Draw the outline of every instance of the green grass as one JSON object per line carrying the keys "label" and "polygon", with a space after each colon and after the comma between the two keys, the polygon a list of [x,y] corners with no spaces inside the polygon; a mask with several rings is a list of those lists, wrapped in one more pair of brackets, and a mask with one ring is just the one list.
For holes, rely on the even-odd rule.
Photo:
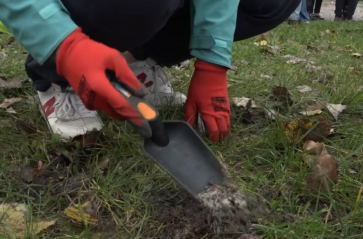
{"label": "green grass", "polygon": [[[339,180],[330,194],[326,195],[311,192],[305,184],[305,178],[309,171],[297,149],[298,145],[287,144],[278,125],[274,121],[264,120],[258,124],[243,124],[239,116],[242,110],[234,108],[232,119],[232,133],[224,144],[213,144],[205,138],[207,143],[228,165],[233,176],[242,189],[264,198],[272,210],[273,217],[267,217],[254,227],[257,233],[263,238],[363,238],[363,214],[361,199],[357,200],[358,193],[363,181],[362,162],[363,132],[363,68],[362,59],[351,58],[350,53],[363,53],[362,23],[313,22],[299,26],[283,24],[268,34],[268,44],[279,46],[281,53],[274,55],[261,53],[261,48],[253,43],[259,41],[258,37],[234,44],[233,62],[238,68],[237,72],[229,72],[230,97],[249,97],[264,105],[272,88],[276,86],[285,86],[290,90],[297,107],[305,104],[311,100],[325,100],[331,103],[349,105],[334,126],[338,134],[324,140],[330,154],[334,155],[339,161]],[[163,223],[170,223],[157,215],[167,202],[182,212],[189,206],[183,204],[183,196],[176,182],[143,154],[141,138],[125,123],[116,122],[103,115],[106,139],[101,147],[92,147],[84,150],[80,142],[63,143],[49,135],[45,121],[41,117],[35,102],[24,100],[14,106],[17,115],[9,115],[4,110],[0,110],[0,202],[23,202],[31,207],[33,217],[40,219],[58,219],[57,224],[36,237],[29,234],[29,238],[163,238]],[[56,184],[50,184],[40,190],[20,182],[20,169],[32,160],[42,160],[45,165],[50,162],[49,152],[62,152],[73,161],[68,172],[61,174],[67,179],[85,173],[89,179],[89,183],[72,193],[67,192],[56,195]],[[8,44],[9,35],[0,35],[0,75],[9,78],[21,76],[24,85],[23,89],[0,90],[0,101],[6,98],[20,96],[25,98],[36,93],[33,89],[24,72],[23,62],[26,56],[20,46],[15,42]],[[76,226],[64,215],[63,210],[72,203],[83,203],[89,199],[98,205],[99,226]],[[192,68],[181,71],[169,68],[168,72],[175,80],[175,87],[186,93]],[[321,66],[323,70],[307,74],[304,63],[289,66],[283,56],[288,54],[315,61],[315,66]],[[182,109],[165,108],[161,111],[165,119],[183,119]],[[30,123],[38,131],[34,134],[27,134],[14,123],[16,118]],[[110,159],[107,174],[96,173],[98,162],[106,157]],[[314,91],[302,94],[295,89],[301,85],[309,85]],[[317,47],[318,51],[307,49],[307,45]],[[318,117],[332,118],[329,114],[324,113]],[[269,75],[272,79],[266,79],[260,75]],[[89,156],[79,157],[80,151]],[[288,113],[290,118],[298,116]],[[280,144],[286,146],[281,150]]]}

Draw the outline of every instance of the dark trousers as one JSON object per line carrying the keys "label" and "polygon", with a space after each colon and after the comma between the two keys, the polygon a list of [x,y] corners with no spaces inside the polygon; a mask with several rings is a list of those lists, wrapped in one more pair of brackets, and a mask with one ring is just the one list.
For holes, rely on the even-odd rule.
{"label": "dark trousers", "polygon": [[313,14],[319,14],[321,9],[322,4],[322,0],[307,0],[307,10],[309,14],[315,13]]}
{"label": "dark trousers", "polygon": [[[63,0],[63,3],[70,13],[72,19],[90,38],[123,52],[127,50],[131,52],[136,59],[141,60],[152,58],[160,65],[168,67],[179,63],[192,57],[189,52],[190,28],[190,0],[71,0]],[[241,0],[238,9],[237,24],[234,37],[234,41],[244,40],[271,30],[286,20],[299,4],[301,0]],[[28,76],[33,80],[33,85],[37,91],[46,91],[52,82],[62,86],[67,86],[66,80],[57,74],[54,65],[40,65],[29,55],[25,65]]]}
{"label": "dark trousers", "polygon": [[336,3],[335,16],[340,18],[349,19],[347,20],[352,19],[353,16],[355,12],[359,0],[336,0]]}

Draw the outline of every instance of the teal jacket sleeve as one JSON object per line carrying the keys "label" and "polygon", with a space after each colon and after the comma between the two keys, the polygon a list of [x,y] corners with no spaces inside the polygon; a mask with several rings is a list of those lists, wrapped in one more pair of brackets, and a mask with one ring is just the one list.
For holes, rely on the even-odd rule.
{"label": "teal jacket sleeve", "polygon": [[28,52],[42,65],[51,55],[62,41],[73,31],[78,27],[71,19],[67,11],[60,1],[61,0],[0,0],[0,21],[7,27],[9,31]]}
{"label": "teal jacket sleeve", "polygon": [[191,0],[191,18],[192,28],[190,43],[190,51],[193,56],[202,60],[213,63],[230,68],[231,62],[231,55],[232,47],[236,25],[238,7],[240,0]]}

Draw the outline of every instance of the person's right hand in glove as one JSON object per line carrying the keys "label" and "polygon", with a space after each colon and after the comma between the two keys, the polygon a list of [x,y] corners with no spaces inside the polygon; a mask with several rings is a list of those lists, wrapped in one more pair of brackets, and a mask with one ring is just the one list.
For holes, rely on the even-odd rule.
{"label": "person's right hand in glove", "polygon": [[131,104],[128,98],[124,96],[114,88],[110,81],[106,76],[106,70],[113,71],[123,87],[133,95],[140,96],[144,96],[143,88],[129,67],[120,52],[107,46],[92,40],[87,36],[78,28],[73,32],[60,44],[56,57],[56,65],[58,74],[66,78],[68,82],[79,96],[87,109],[92,110],[99,110],[104,112],[117,120],[129,120],[144,138],[150,138],[152,133],[149,123],[141,113],[135,108],[135,104]]}

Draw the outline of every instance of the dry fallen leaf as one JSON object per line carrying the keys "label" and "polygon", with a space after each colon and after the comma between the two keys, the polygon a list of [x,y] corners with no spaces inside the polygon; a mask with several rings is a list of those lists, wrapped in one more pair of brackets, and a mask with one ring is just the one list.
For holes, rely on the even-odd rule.
{"label": "dry fallen leaf", "polygon": [[268,53],[272,55],[276,55],[280,53],[280,47],[278,46],[269,46],[266,48],[264,48],[260,50],[264,53]]}
{"label": "dry fallen leaf", "polygon": [[12,204],[0,204],[0,216],[1,220],[0,227],[0,238],[9,239],[22,239],[31,235],[34,235],[30,238],[36,238],[32,237],[44,230],[55,224],[57,220],[47,220],[35,221],[31,219],[31,216],[26,205],[22,204],[10,203]]}
{"label": "dry fallen leaf", "polygon": [[264,46],[267,45],[267,41],[265,40],[261,40],[259,43],[260,46]]}
{"label": "dry fallen leaf", "polygon": [[261,74],[260,77],[264,79],[272,79],[272,76]]}
{"label": "dry fallen leaf", "polygon": [[294,119],[289,121],[280,123],[282,128],[284,136],[286,137],[289,142],[294,143],[300,142],[302,140],[310,140],[318,142],[322,141],[326,137],[330,134],[331,124],[326,120],[320,118],[318,122],[314,122],[307,119]]}
{"label": "dry fallen leaf", "polygon": [[273,101],[277,101],[283,103],[285,107],[286,106],[291,106],[293,103],[292,99],[290,97],[290,93],[286,87],[278,86],[279,87],[275,87],[269,95],[269,100]]}
{"label": "dry fallen leaf", "polygon": [[67,207],[64,211],[65,215],[73,221],[73,222],[78,223],[85,223],[89,225],[97,225],[98,221],[97,216],[97,214],[91,203],[92,202],[87,201],[87,202],[81,205],[75,204],[77,205]]}
{"label": "dry fallen leaf", "polygon": [[281,114],[283,113],[294,103],[292,99],[290,97],[290,93],[286,87],[279,86],[274,88],[271,92],[268,97],[269,99],[266,103],[264,111],[268,118],[275,120],[278,118],[285,119],[285,117]]}
{"label": "dry fallen leaf", "polygon": [[317,52],[321,52],[321,49],[317,46],[307,45],[307,49],[310,50]]}
{"label": "dry fallen leaf", "polygon": [[242,58],[241,63],[245,65],[249,65],[250,64],[247,60],[243,59]]}
{"label": "dry fallen leaf", "polygon": [[16,114],[17,112],[11,107],[10,107],[6,109],[6,112],[10,114]]}
{"label": "dry fallen leaf", "polygon": [[356,58],[360,58],[361,56],[361,54],[359,53],[352,53],[351,56]]}
{"label": "dry fallen leaf", "polygon": [[317,66],[313,65],[315,64],[307,63],[305,67],[306,71],[309,73],[315,73],[323,69],[321,68],[323,67]]}
{"label": "dry fallen leaf", "polygon": [[99,162],[98,167],[101,171],[105,171],[108,167],[108,165],[110,161],[111,160],[107,157],[103,157],[105,158],[101,158],[103,159]]}
{"label": "dry fallen leaf", "polygon": [[20,171],[20,175],[23,181],[27,183],[32,183],[35,175],[40,173],[42,169],[43,164],[42,161],[31,160],[29,163],[29,165],[23,167]]}
{"label": "dry fallen leaf", "polygon": [[1,76],[0,77],[0,88],[7,89],[16,88],[20,88],[22,87],[22,83],[19,77],[15,77],[9,80],[6,80],[6,78]]}
{"label": "dry fallen leaf", "polygon": [[316,157],[318,157],[328,153],[324,144],[320,142],[315,142],[311,140],[308,140],[304,143],[303,148],[303,152],[308,153],[303,155],[305,156],[303,157],[306,164],[310,167],[312,167],[313,163],[316,161]]}
{"label": "dry fallen leaf", "polygon": [[232,97],[232,102],[238,107],[242,107],[247,108],[248,103],[251,101],[251,105],[250,108],[256,108],[258,107],[255,102],[255,101],[249,98],[241,97],[234,97],[233,99]]}
{"label": "dry fallen leaf", "polygon": [[3,101],[4,102],[0,104],[0,108],[3,109],[5,109],[16,103],[21,101],[23,99],[19,98],[9,98],[11,99],[6,99]]}
{"label": "dry fallen leaf", "polygon": [[18,119],[16,120],[15,121],[15,125],[20,129],[27,133],[27,134],[32,135],[37,133],[37,131],[33,125],[32,126],[31,122],[26,122],[22,120]]}
{"label": "dry fallen leaf", "polygon": [[328,102],[311,101],[305,109],[304,111],[300,112],[302,114],[308,116],[312,116],[323,113],[322,112],[322,109],[326,107],[327,103]]}
{"label": "dry fallen leaf", "polygon": [[235,72],[239,71],[238,70],[238,67],[232,64],[229,70]]}
{"label": "dry fallen leaf", "polygon": [[303,151],[308,153],[313,156],[321,156],[325,154],[327,154],[327,152],[326,148],[324,144],[320,142],[315,142],[311,140],[307,140],[304,144],[303,147]]}
{"label": "dry fallen leaf", "polygon": [[309,61],[303,58],[300,58],[296,56],[290,55],[285,55],[284,58],[289,59],[286,63],[289,64],[297,64],[303,62],[307,62],[313,64],[315,63],[313,61]]}
{"label": "dry fallen leaf", "polygon": [[336,158],[329,154],[324,154],[317,159],[314,166],[312,168],[312,173],[307,176],[306,179],[306,183],[308,187],[315,191],[319,191],[319,189],[323,192],[327,192],[332,190],[333,185],[338,179],[338,164]]}
{"label": "dry fallen leaf", "polygon": [[347,107],[346,105],[338,104],[332,104],[328,103],[327,106],[326,106],[329,111],[335,119],[335,120],[339,120],[338,119],[339,114],[343,112]]}
{"label": "dry fallen leaf", "polygon": [[300,93],[304,93],[312,91],[312,88],[306,85],[301,85],[303,86],[298,86],[297,89]]}

